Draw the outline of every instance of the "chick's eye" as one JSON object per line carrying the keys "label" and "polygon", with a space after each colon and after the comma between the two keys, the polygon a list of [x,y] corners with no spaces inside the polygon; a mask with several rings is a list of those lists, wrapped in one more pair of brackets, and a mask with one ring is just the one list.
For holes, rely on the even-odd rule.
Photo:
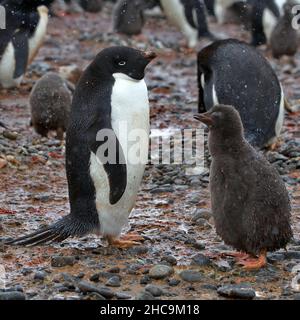
{"label": "chick's eye", "polygon": [[119,61],[118,64],[120,66],[125,66],[126,65],[126,61]]}

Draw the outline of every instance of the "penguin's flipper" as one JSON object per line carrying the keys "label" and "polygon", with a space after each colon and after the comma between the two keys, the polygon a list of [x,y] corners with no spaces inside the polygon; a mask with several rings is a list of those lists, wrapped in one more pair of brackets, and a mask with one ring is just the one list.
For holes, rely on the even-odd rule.
{"label": "penguin's flipper", "polygon": [[206,110],[204,100],[204,90],[202,82],[202,78],[204,77],[204,72],[203,74],[199,68],[198,73],[198,89],[199,93],[198,104],[198,111],[199,113],[203,113],[207,111]]}
{"label": "penguin's flipper", "polygon": [[35,232],[25,236],[6,242],[4,244],[11,245],[33,246],[41,244],[56,242],[60,242],[72,236],[82,236],[92,231],[94,226],[87,224],[83,224],[78,220],[69,214],[52,225],[40,229]]}
{"label": "penguin's flipper", "polygon": [[89,141],[89,145],[91,150],[96,156],[100,161],[100,163],[104,163],[103,167],[107,175],[109,181],[110,191],[110,201],[111,205],[116,204],[122,197],[126,189],[127,183],[127,171],[125,158],[123,150],[117,137],[112,128],[109,133],[114,135],[114,137],[109,136],[114,139],[115,145],[112,147],[115,148],[115,163],[110,163],[101,161],[101,156],[105,156],[98,153],[99,147],[107,141],[96,141],[96,139],[99,128],[106,126],[100,125],[95,123],[90,129]]}
{"label": "penguin's flipper", "polygon": [[28,32],[21,29],[15,33],[12,39],[12,43],[14,48],[16,65],[15,64],[14,79],[16,79],[20,77],[25,74],[28,62],[29,53],[28,38]]}

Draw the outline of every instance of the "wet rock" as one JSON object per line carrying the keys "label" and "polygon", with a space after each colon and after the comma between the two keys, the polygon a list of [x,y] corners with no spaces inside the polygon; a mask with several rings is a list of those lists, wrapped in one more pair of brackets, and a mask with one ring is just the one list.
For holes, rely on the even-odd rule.
{"label": "wet rock", "polygon": [[163,290],[159,287],[151,284],[149,284],[145,287],[145,291],[149,292],[155,297],[159,297],[163,294]]}
{"label": "wet rock", "polygon": [[53,256],[51,259],[51,266],[54,267],[58,267],[73,266],[75,264],[76,260],[74,256]]}
{"label": "wet rock", "polygon": [[157,265],[153,267],[149,270],[149,276],[154,279],[162,279],[167,277],[173,274],[174,273],[174,269],[172,267],[165,265]]}
{"label": "wet rock", "polygon": [[161,261],[162,259],[163,263],[164,261],[171,265],[172,266],[178,265],[177,264],[177,259],[174,257],[169,255],[167,256],[162,257]]}
{"label": "wet rock", "polygon": [[251,288],[247,286],[241,285],[226,285],[219,288],[218,287],[217,293],[222,296],[230,298],[245,299],[254,299],[256,296],[255,291]]}
{"label": "wet rock", "polygon": [[115,297],[119,300],[128,300],[132,298],[132,296],[128,294],[121,292],[117,292],[115,295]]}
{"label": "wet rock", "polygon": [[43,271],[37,271],[34,275],[34,280],[43,281],[44,281],[46,277],[46,273]]}
{"label": "wet rock", "polygon": [[89,280],[93,282],[99,282],[100,278],[100,274],[98,273],[94,274],[90,277],[90,279]]}
{"label": "wet rock", "polygon": [[217,268],[219,270],[223,272],[227,272],[231,270],[232,270],[232,268],[230,264],[229,265],[228,261],[224,260],[217,260],[219,261],[215,261],[214,264]]}
{"label": "wet rock", "polygon": [[15,132],[9,130],[5,130],[3,133],[3,136],[8,139],[11,140],[16,140],[18,138],[18,134],[19,133]]}
{"label": "wet rock", "polygon": [[17,291],[10,291],[8,292],[0,292],[0,300],[26,300],[26,297],[24,293]]}
{"label": "wet rock", "polygon": [[272,253],[268,254],[267,258],[268,262],[272,263],[282,261],[286,260],[285,259],[285,255],[281,253]]}
{"label": "wet rock", "polygon": [[153,300],[156,298],[149,292],[143,291],[137,294],[139,295],[136,296],[136,300]]}
{"label": "wet rock", "polygon": [[146,285],[145,284],[151,283],[152,280],[151,279],[148,275],[144,276],[140,279],[140,284]]}
{"label": "wet rock", "polygon": [[153,194],[165,193],[169,193],[174,192],[174,188],[171,186],[167,186],[163,187],[158,187],[151,190],[149,191]]}
{"label": "wet rock", "polygon": [[149,248],[145,246],[136,246],[131,248],[127,250],[128,254],[135,255],[141,255],[146,254],[149,250]]}
{"label": "wet rock", "polygon": [[114,276],[112,277],[106,282],[106,286],[113,287],[120,287],[121,285],[120,277],[118,276]]}
{"label": "wet rock", "polygon": [[109,273],[120,273],[120,268],[116,266],[117,267],[113,267],[108,270]]}
{"label": "wet rock", "polygon": [[192,258],[191,265],[204,266],[202,267],[209,266],[212,264],[210,259],[204,255],[202,254],[198,254],[196,255]]}
{"label": "wet rock", "polygon": [[173,279],[169,279],[168,282],[169,286],[173,286],[171,287],[175,286],[178,286],[179,285],[181,281],[179,279],[171,278]]}
{"label": "wet rock", "polygon": [[300,258],[300,251],[286,251],[288,252],[284,252],[285,259],[294,259],[299,260]]}
{"label": "wet rock", "polygon": [[201,219],[208,220],[212,217],[212,215],[211,211],[210,211],[206,209],[196,209],[192,214],[192,221],[197,222],[197,220]]}
{"label": "wet rock", "polygon": [[200,272],[192,270],[185,270],[180,273],[180,275],[181,279],[185,281],[193,283],[194,282],[199,282],[204,279],[204,276]]}
{"label": "wet rock", "polygon": [[114,297],[115,296],[114,292],[110,289],[105,287],[98,287],[93,285],[86,281],[80,281],[77,285],[78,288],[82,293],[86,293],[95,292],[99,294],[108,299],[110,299]]}
{"label": "wet rock", "polygon": [[204,243],[200,241],[196,241],[193,245],[194,248],[200,250],[204,250],[205,248],[205,244]]}

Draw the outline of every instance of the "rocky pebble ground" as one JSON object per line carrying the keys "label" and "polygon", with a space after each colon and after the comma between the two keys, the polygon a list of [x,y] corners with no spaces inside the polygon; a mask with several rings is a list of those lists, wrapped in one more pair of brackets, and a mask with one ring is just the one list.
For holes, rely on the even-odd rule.
{"label": "rocky pebble ground", "polygon": [[[263,151],[268,160],[277,168],[286,183],[292,200],[294,240],[288,245],[287,249],[268,254],[268,266],[260,271],[247,272],[235,264],[235,260],[220,254],[230,250],[215,233],[208,192],[209,172],[207,165],[194,176],[188,163],[182,165],[148,164],[136,206],[126,231],[136,231],[146,239],[141,245],[127,250],[111,248],[99,238],[92,235],[79,239],[70,239],[62,243],[33,248],[0,246],[0,300],[34,300],[38,299],[75,300],[135,299],[142,300],[165,299],[279,299],[300,300],[300,137],[298,105],[300,101],[300,53],[296,57],[296,67],[272,60],[267,49],[261,49],[270,60],[280,79],[288,99],[295,108],[295,112],[287,114],[280,144],[274,151]],[[192,119],[197,109],[196,54],[183,48],[184,39],[160,17],[149,18],[143,35],[129,39],[109,32],[111,24],[110,15],[112,7],[108,4],[100,15],[68,16],[64,18],[52,18],[46,42],[31,66],[25,81],[20,90],[0,91],[0,106],[1,120],[7,128],[0,127],[0,240],[14,238],[55,220],[69,212],[68,196],[64,165],[64,145],[52,138],[40,138],[30,126],[28,96],[34,82],[47,71],[56,70],[61,66],[72,64],[84,68],[100,49],[112,45],[130,45],[144,49],[149,47],[157,51],[158,57],[148,70],[147,81],[150,90],[152,135],[163,134],[186,128],[196,128],[199,124]],[[212,24],[213,32],[248,40],[248,35],[237,26],[230,25],[223,27]],[[206,164],[209,158],[206,151]]]}

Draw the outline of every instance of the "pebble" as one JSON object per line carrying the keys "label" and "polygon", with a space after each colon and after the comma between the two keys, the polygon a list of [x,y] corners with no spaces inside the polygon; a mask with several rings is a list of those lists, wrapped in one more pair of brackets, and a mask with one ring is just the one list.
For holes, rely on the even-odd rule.
{"label": "pebble", "polygon": [[24,293],[17,291],[11,291],[7,292],[0,292],[0,300],[26,300],[26,295],[25,297]]}
{"label": "pebble", "polygon": [[109,278],[107,282],[106,281],[106,286],[113,287],[120,287],[121,285],[120,277],[118,276],[114,276],[110,278]]}
{"label": "pebble", "polygon": [[108,299],[110,299],[114,297],[115,296],[114,292],[110,289],[105,287],[97,287],[93,285],[86,281],[80,281],[77,285],[78,289],[83,293],[86,293],[95,292],[99,294]]}
{"label": "pebble", "polygon": [[204,250],[205,248],[205,244],[204,243],[200,241],[196,241],[193,245],[194,248],[200,250]]}
{"label": "pebble", "polygon": [[41,281],[45,280],[46,276],[46,273],[43,271],[37,271],[34,275],[34,280],[38,280]]}
{"label": "pebble", "polygon": [[75,264],[76,260],[74,256],[53,256],[51,259],[51,266],[54,267],[58,267],[73,266]]}
{"label": "pebble", "polygon": [[132,296],[128,294],[121,292],[117,292],[115,295],[116,299],[121,300],[127,300],[132,298]]}
{"label": "pebble", "polygon": [[230,298],[245,299],[253,299],[257,296],[256,295],[255,291],[251,288],[247,286],[244,286],[240,284],[241,285],[225,285],[219,288],[218,287],[217,293],[222,296]]}
{"label": "pebble", "polygon": [[232,268],[230,264],[229,265],[228,261],[224,260],[217,260],[219,261],[215,261],[214,264],[217,268],[219,270],[223,272],[227,272],[231,270],[232,270]]}
{"label": "pebble", "polygon": [[120,268],[118,267],[113,267],[109,269],[108,272],[111,273],[120,273]]}
{"label": "pebble", "polygon": [[149,270],[149,276],[154,279],[162,279],[167,277],[173,274],[174,273],[174,269],[172,267],[165,265],[157,265],[153,267]]}
{"label": "pebble", "polygon": [[284,252],[285,259],[296,259],[296,260],[300,259],[300,251],[286,251],[288,252]]}
{"label": "pebble", "polygon": [[7,166],[7,162],[8,164],[7,160],[3,159],[0,159],[0,169],[1,169]]}
{"label": "pebble", "polygon": [[159,297],[163,294],[163,290],[159,287],[151,284],[149,284],[145,287],[145,291],[149,292],[155,297]]}
{"label": "pebble", "polygon": [[192,221],[196,222],[196,221],[200,219],[209,220],[212,216],[212,215],[211,211],[210,211],[206,209],[195,209],[195,210],[192,214]]}
{"label": "pebble", "polygon": [[7,130],[6,130],[4,131],[3,132],[3,136],[8,139],[11,140],[16,140],[18,137],[18,133],[16,132],[11,131]]}
{"label": "pebble", "polygon": [[173,279],[169,279],[168,282],[169,286],[178,286],[179,285],[181,281],[179,279],[171,278]]}
{"label": "pebble", "polygon": [[143,291],[137,294],[139,295],[136,296],[136,300],[154,300],[154,296],[149,292]]}
{"label": "pebble", "polygon": [[196,255],[192,258],[191,265],[204,266],[210,266],[212,264],[210,259],[204,255],[202,254],[198,254]]}
{"label": "pebble", "polygon": [[145,276],[143,276],[140,280],[140,284],[146,285],[145,284],[151,283],[151,278],[147,275]]}
{"label": "pebble", "polygon": [[170,264],[172,266],[178,265],[177,264],[177,259],[175,257],[168,255],[169,256],[164,256],[161,260],[166,262]]}
{"label": "pebble", "polygon": [[204,276],[200,272],[192,270],[185,270],[180,273],[180,278],[181,276],[182,280],[193,283],[194,282],[198,282],[202,280],[203,280]]}

